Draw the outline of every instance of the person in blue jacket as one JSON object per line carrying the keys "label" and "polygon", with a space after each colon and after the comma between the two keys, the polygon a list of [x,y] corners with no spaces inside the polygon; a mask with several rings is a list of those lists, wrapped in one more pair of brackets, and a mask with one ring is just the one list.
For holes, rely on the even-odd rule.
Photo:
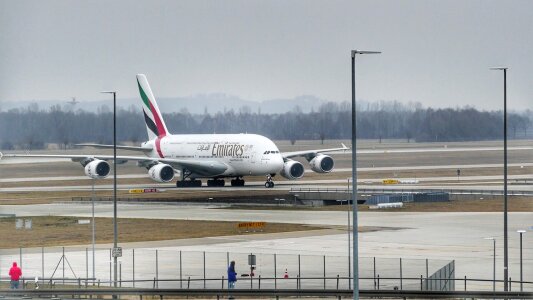
{"label": "person in blue jacket", "polygon": [[228,289],[233,289],[235,288],[235,284],[237,280],[237,274],[235,270],[235,261],[231,261],[229,266],[228,267],[227,271],[228,279]]}

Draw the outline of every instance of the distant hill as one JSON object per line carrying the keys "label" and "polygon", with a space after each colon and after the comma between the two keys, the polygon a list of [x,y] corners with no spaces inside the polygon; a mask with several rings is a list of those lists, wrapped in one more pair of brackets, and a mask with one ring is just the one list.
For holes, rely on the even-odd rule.
{"label": "distant hill", "polygon": [[[173,112],[178,112],[185,110],[192,114],[202,114],[206,111],[210,114],[214,114],[231,110],[237,112],[242,109],[246,109],[252,112],[259,112],[269,114],[279,114],[284,113],[298,109],[300,112],[307,113],[313,111],[317,111],[319,107],[328,101],[311,95],[306,95],[285,99],[273,99],[260,102],[245,100],[236,96],[221,94],[200,94],[198,95],[183,97],[166,97],[158,98],[157,100],[161,110],[168,113]],[[80,101],[74,105],[64,100],[40,100],[38,101],[32,101],[2,102],[0,109],[4,111],[17,108],[19,109],[37,105],[39,109],[48,110],[51,106],[60,105],[63,110],[77,109],[94,112],[106,105],[110,110],[113,104],[109,101],[97,100],[99,101]],[[126,99],[117,99],[117,106],[126,109],[133,108],[140,109],[140,100],[136,98],[130,98]]]}

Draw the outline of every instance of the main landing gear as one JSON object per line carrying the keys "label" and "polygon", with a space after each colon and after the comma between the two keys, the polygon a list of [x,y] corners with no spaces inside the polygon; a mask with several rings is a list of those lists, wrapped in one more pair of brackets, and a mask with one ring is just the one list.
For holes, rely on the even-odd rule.
{"label": "main landing gear", "polygon": [[191,187],[201,187],[202,185],[202,184],[201,180],[192,179],[190,180],[178,180],[176,183],[176,187],[180,188]]}
{"label": "main landing gear", "polygon": [[223,187],[225,185],[225,181],[220,179],[214,179],[212,180],[208,180],[207,182],[207,186],[210,187]]}
{"label": "main landing gear", "polygon": [[272,176],[271,175],[267,175],[267,181],[265,183],[265,188],[272,188],[274,187],[274,183],[272,179]]}
{"label": "main landing gear", "polygon": [[[191,177],[189,177],[193,174],[190,171],[185,168],[181,170],[182,174],[182,180],[178,180],[176,183],[176,187],[178,188],[195,187],[201,187],[202,185],[202,181]],[[191,178],[188,180],[186,179]]]}
{"label": "main landing gear", "polygon": [[231,181],[231,186],[243,186],[245,185],[245,181],[241,178],[237,178],[232,180]]}

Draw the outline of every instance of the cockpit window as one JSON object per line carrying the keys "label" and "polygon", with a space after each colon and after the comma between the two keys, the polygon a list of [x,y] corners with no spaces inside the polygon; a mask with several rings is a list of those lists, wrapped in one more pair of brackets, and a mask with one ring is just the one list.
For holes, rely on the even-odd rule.
{"label": "cockpit window", "polygon": [[279,151],[265,151],[264,154],[272,154],[281,153]]}

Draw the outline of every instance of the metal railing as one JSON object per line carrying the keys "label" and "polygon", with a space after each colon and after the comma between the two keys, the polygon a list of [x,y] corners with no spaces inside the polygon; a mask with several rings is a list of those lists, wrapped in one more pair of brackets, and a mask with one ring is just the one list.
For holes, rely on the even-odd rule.
{"label": "metal railing", "polygon": [[[503,195],[503,190],[485,190],[463,189],[424,189],[394,188],[387,189],[387,188],[380,187],[378,188],[358,188],[358,193],[383,193],[394,194],[417,193],[447,193],[457,195],[488,195],[499,196]],[[306,192],[313,193],[346,193],[351,194],[351,190],[344,188],[291,188],[290,193]],[[508,196],[533,196],[533,192],[529,191],[520,191],[508,190]]]}
{"label": "metal railing", "polygon": [[[182,285],[189,275],[192,279],[217,278],[226,274],[227,267],[232,260],[237,262],[239,274],[250,272],[246,262],[250,253],[193,251],[146,249],[124,249],[118,265],[117,279],[126,285],[130,282],[140,284],[132,287],[152,287],[145,282],[155,279],[179,278]],[[0,252],[0,273],[6,274],[11,262],[18,262],[26,276],[31,280],[37,276],[41,279],[46,278],[89,278],[93,277],[103,285],[112,281],[112,249],[100,248],[95,249],[95,269],[91,267],[92,251],[88,248],[72,248],[50,248],[14,249]],[[348,256],[339,256],[257,253],[256,275],[280,279],[286,272],[291,278],[319,276],[323,277],[340,275],[340,277],[349,276]],[[376,258],[360,257],[361,275],[373,277],[377,275],[400,278],[432,273],[450,261],[437,260]],[[350,288],[349,283],[346,279],[340,288]],[[218,283],[207,287],[219,287]]]}
{"label": "metal railing", "polygon": [[[148,250],[124,249],[118,268],[117,282],[120,287],[129,288],[170,288],[175,287],[191,289],[200,288],[222,288],[227,285],[226,272],[229,261],[236,260],[239,264],[239,271],[249,273],[245,263],[250,254],[244,253],[186,251],[168,250]],[[97,249],[95,273],[90,266],[90,251],[86,248],[63,249],[52,248],[53,252],[42,248],[4,252],[0,256],[2,263],[0,267],[8,266],[13,261],[19,261],[27,278],[22,279],[25,287],[31,288],[35,276],[39,276],[39,285],[49,287],[76,286],[84,288],[95,286],[102,288],[113,286],[112,276],[111,249]],[[280,289],[292,288],[301,289],[348,289],[352,287],[348,268],[347,257],[315,255],[288,255],[259,253],[254,277],[239,277],[238,286],[243,288]],[[360,257],[360,287],[364,289],[428,289],[428,282],[436,282],[430,276],[449,262],[443,260]],[[485,275],[479,272],[479,275],[459,276],[451,275],[456,290],[492,290],[492,279],[475,279]],[[522,285],[524,290],[533,291],[533,282],[523,281]],[[512,290],[520,290],[520,282],[510,280]],[[496,289],[503,287],[503,282],[498,280]],[[529,260],[524,267],[527,271],[530,265]],[[8,273],[5,267],[1,273]],[[526,275],[526,281],[532,279]],[[290,277],[285,279],[285,274]]]}
{"label": "metal railing", "polygon": [[[47,298],[60,296],[78,298],[81,296],[89,297],[96,296],[118,296],[135,295],[140,297],[147,296],[153,297],[158,296],[161,300],[165,297],[187,296],[196,297],[215,297],[219,299],[222,297],[234,296],[249,297],[254,296],[279,298],[280,297],[334,297],[338,299],[345,297],[352,297],[353,291],[348,289],[340,290],[306,289],[251,289],[247,290],[237,289],[153,289],[98,288],[100,289],[65,289],[43,290],[0,290],[0,295],[11,296],[48,297]],[[510,299],[533,299],[533,292],[471,291],[429,291],[407,290],[359,290],[360,297],[365,298],[434,298],[487,298]]]}
{"label": "metal railing", "polygon": [[[302,277],[298,276],[289,278],[271,277],[240,277],[236,286],[237,290],[285,290],[289,289],[300,290],[344,290],[342,283],[352,281],[352,277],[337,276],[330,277]],[[378,275],[374,277],[360,277],[360,286],[373,286],[373,290],[403,290],[406,285],[409,291],[423,291],[428,290],[426,282],[431,281],[455,282],[456,291],[469,291],[468,287],[480,284],[488,286],[494,282],[503,287],[504,280],[468,278],[443,278],[439,279],[427,278],[422,275],[418,277],[383,277]],[[107,288],[112,285],[112,281],[95,280],[94,278],[44,278],[37,281],[30,278],[21,278],[23,290],[28,291],[45,288],[52,289],[63,289],[70,286],[75,286],[79,289]],[[181,290],[197,290],[192,284],[199,283],[204,285],[209,282],[214,283],[218,282],[221,290],[227,289],[227,278],[223,276],[219,278],[191,278],[181,279],[177,278],[161,279],[156,278],[129,280],[118,280],[117,286],[132,289],[132,283],[149,283],[152,289],[159,289],[159,284],[164,283],[179,286]],[[522,283],[523,290],[533,293],[533,281],[517,281],[509,278],[509,291],[518,291]],[[8,283],[10,281],[4,278],[0,281]],[[210,291],[213,288],[202,288]],[[276,287],[284,283],[282,288]],[[304,288],[307,286],[314,286],[311,288]]]}

